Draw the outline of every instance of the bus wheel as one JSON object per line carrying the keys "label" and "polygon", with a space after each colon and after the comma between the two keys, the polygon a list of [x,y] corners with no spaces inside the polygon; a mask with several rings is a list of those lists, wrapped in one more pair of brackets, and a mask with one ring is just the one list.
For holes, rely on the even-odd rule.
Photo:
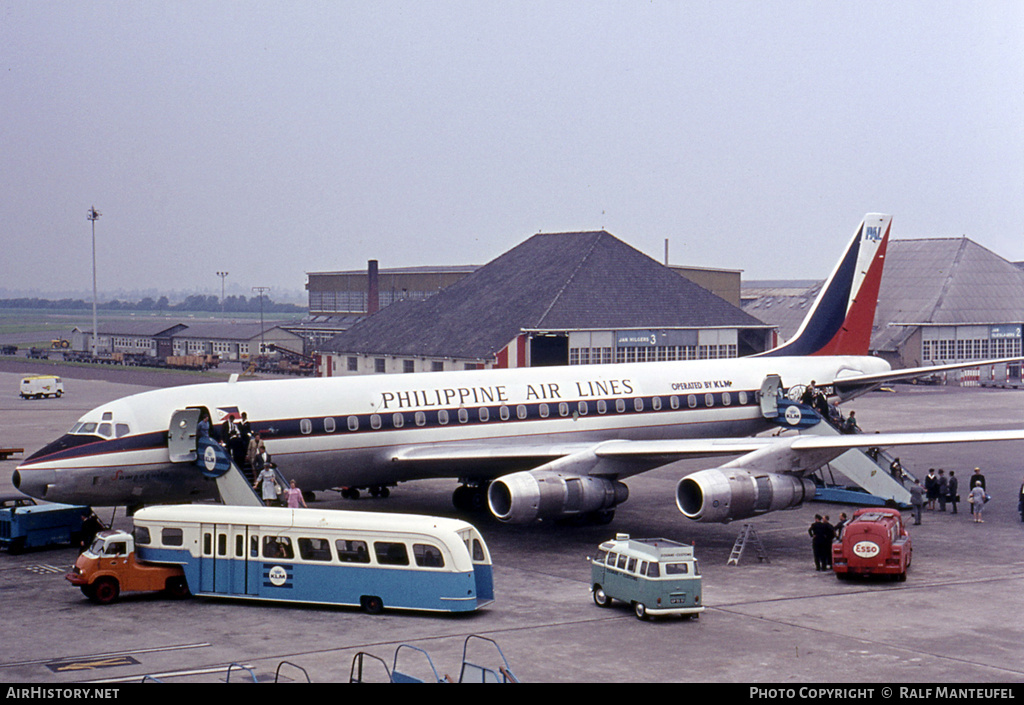
{"label": "bus wheel", "polygon": [[603,589],[600,585],[595,585],[593,591],[593,598],[596,605],[600,607],[606,608],[611,606],[612,600]]}
{"label": "bus wheel", "polygon": [[649,617],[647,613],[646,606],[640,602],[635,602],[634,605],[634,610],[637,618],[643,620],[647,620]]}
{"label": "bus wheel", "polygon": [[115,602],[119,595],[119,584],[116,579],[109,577],[104,577],[96,581],[93,585],[91,599],[98,604],[109,604]]}
{"label": "bus wheel", "polygon": [[381,598],[374,596],[363,596],[360,601],[361,607],[366,613],[374,615],[382,613],[384,608]]}
{"label": "bus wheel", "polygon": [[176,577],[168,580],[166,586],[166,591],[171,598],[178,599],[182,599],[190,596],[191,594],[186,581],[184,577]]}

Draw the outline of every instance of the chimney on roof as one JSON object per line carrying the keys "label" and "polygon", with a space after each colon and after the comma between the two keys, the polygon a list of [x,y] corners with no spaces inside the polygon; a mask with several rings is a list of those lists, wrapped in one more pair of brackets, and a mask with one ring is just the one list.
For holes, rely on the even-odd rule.
{"label": "chimney on roof", "polygon": [[378,260],[368,260],[368,283],[367,314],[375,314],[379,309],[379,291]]}

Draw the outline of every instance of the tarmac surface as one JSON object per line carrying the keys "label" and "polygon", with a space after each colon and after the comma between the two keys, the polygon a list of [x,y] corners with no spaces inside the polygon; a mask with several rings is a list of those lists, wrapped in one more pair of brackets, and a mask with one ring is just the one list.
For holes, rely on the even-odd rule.
{"label": "tarmac surface", "polygon": [[[815,513],[837,516],[856,507],[815,503],[749,520],[765,545],[770,562],[759,562],[749,547],[738,567],[725,565],[742,523],[703,526],[686,520],[674,506],[674,488],[679,476],[710,465],[706,461],[674,464],[627,480],[631,495],[608,527],[506,526],[485,515],[462,516],[481,528],[495,563],[496,603],[474,614],[452,616],[390,611],[374,617],[352,608],[324,608],[206,598],[172,600],[152,594],[127,594],[112,606],[95,606],[63,578],[78,554],[70,547],[0,556],[0,596],[3,606],[3,636],[0,640],[0,680],[7,683],[139,682],[147,673],[167,682],[223,682],[230,663],[245,665],[262,681],[271,680],[282,660],[281,681],[347,682],[354,655],[361,650],[381,658],[391,667],[400,643],[427,651],[438,673],[458,677],[466,636],[478,634],[497,641],[514,674],[523,682],[670,682],[816,684],[983,684],[1024,682],[1024,528],[1015,503],[1024,474],[1024,443],[969,444],[896,449],[906,469],[922,478],[930,467],[957,471],[963,497],[968,474],[976,466],[983,468],[992,497],[982,525],[972,522],[968,505],[961,503],[958,515],[926,510],[922,526],[910,526],[915,557],[906,583],[864,579],[840,582],[831,573],[815,572],[807,529]],[[705,611],[697,621],[669,618],[640,622],[626,605],[600,610],[590,598],[588,555],[617,532],[694,543],[703,574]],[[63,367],[66,394],[62,399],[21,400],[16,388],[27,363],[0,364],[0,445],[24,447],[28,455],[65,432],[82,413],[108,400],[182,379],[137,371]],[[1024,424],[1024,391],[901,386],[893,393],[876,392],[850,403],[865,431],[959,430],[1013,428]],[[342,500],[336,492],[318,493],[316,507],[458,515],[450,503],[453,479],[400,484],[387,499]],[[428,679],[434,676],[420,652],[405,650],[400,669]],[[500,665],[492,650],[474,641],[470,659],[493,668]],[[0,461],[0,495],[13,492],[9,477],[20,460]],[[367,660],[365,680],[383,681],[384,668]],[[116,509],[115,527],[130,527],[123,508]],[[235,668],[230,682],[248,679],[250,673]],[[97,508],[102,519],[110,520],[112,508]]]}

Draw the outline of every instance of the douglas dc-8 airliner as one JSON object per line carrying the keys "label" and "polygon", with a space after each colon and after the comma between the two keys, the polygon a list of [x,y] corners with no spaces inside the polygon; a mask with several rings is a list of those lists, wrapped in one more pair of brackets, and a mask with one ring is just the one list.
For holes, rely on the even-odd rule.
{"label": "douglas dc-8 airliner", "polygon": [[110,402],[85,414],[67,434],[37,451],[17,468],[12,481],[19,490],[45,500],[109,506],[177,502],[217,497],[216,482],[205,478],[195,463],[195,422],[203,409],[215,424],[244,410],[276,463],[305,490],[386,486],[423,478],[453,477],[463,481],[453,498],[457,506],[487,505],[498,519],[519,524],[546,518],[586,518],[605,522],[628,496],[625,478],[681,459],[737,456],[681,478],[676,489],[677,507],[695,521],[724,522],[797,506],[815,493],[810,474],[852,447],[1024,439],[1024,430],[824,436],[806,434],[754,437],[766,430],[817,419],[811,409],[790,403],[783,395],[815,381],[835,401],[849,400],[888,382],[967,364],[893,371],[886,361],[867,354],[891,221],[888,215],[868,214],[793,339],[774,349],[748,358],[463,371],[202,384],[149,391]]}

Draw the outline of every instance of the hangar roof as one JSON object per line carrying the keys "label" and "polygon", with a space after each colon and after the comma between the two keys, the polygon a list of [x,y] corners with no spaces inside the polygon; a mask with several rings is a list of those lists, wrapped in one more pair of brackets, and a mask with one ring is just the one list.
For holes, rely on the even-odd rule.
{"label": "hangar roof", "polygon": [[536,235],[428,299],[394,303],[326,343],[324,351],[402,355],[443,356],[485,360],[499,351],[523,331],[607,330],[635,328],[765,327],[763,323],[604,231]]}
{"label": "hangar roof", "polygon": [[[1008,261],[967,238],[900,240],[890,242],[876,313],[876,324],[871,347],[876,350],[895,350],[918,325],[926,323],[942,325],[997,324],[1024,321],[1024,273]],[[909,324],[910,327],[888,324]]]}
{"label": "hangar roof", "polygon": [[[1024,322],[1024,272],[1012,263],[967,238],[933,238],[913,240],[891,240],[888,246],[871,346],[871,350],[894,350],[921,324],[948,325],[991,324]],[[779,327],[780,338],[787,339],[795,333],[823,283],[819,282],[799,293],[761,288],[759,296],[744,304],[745,311]],[[912,324],[908,326],[895,326],[890,323]]]}

